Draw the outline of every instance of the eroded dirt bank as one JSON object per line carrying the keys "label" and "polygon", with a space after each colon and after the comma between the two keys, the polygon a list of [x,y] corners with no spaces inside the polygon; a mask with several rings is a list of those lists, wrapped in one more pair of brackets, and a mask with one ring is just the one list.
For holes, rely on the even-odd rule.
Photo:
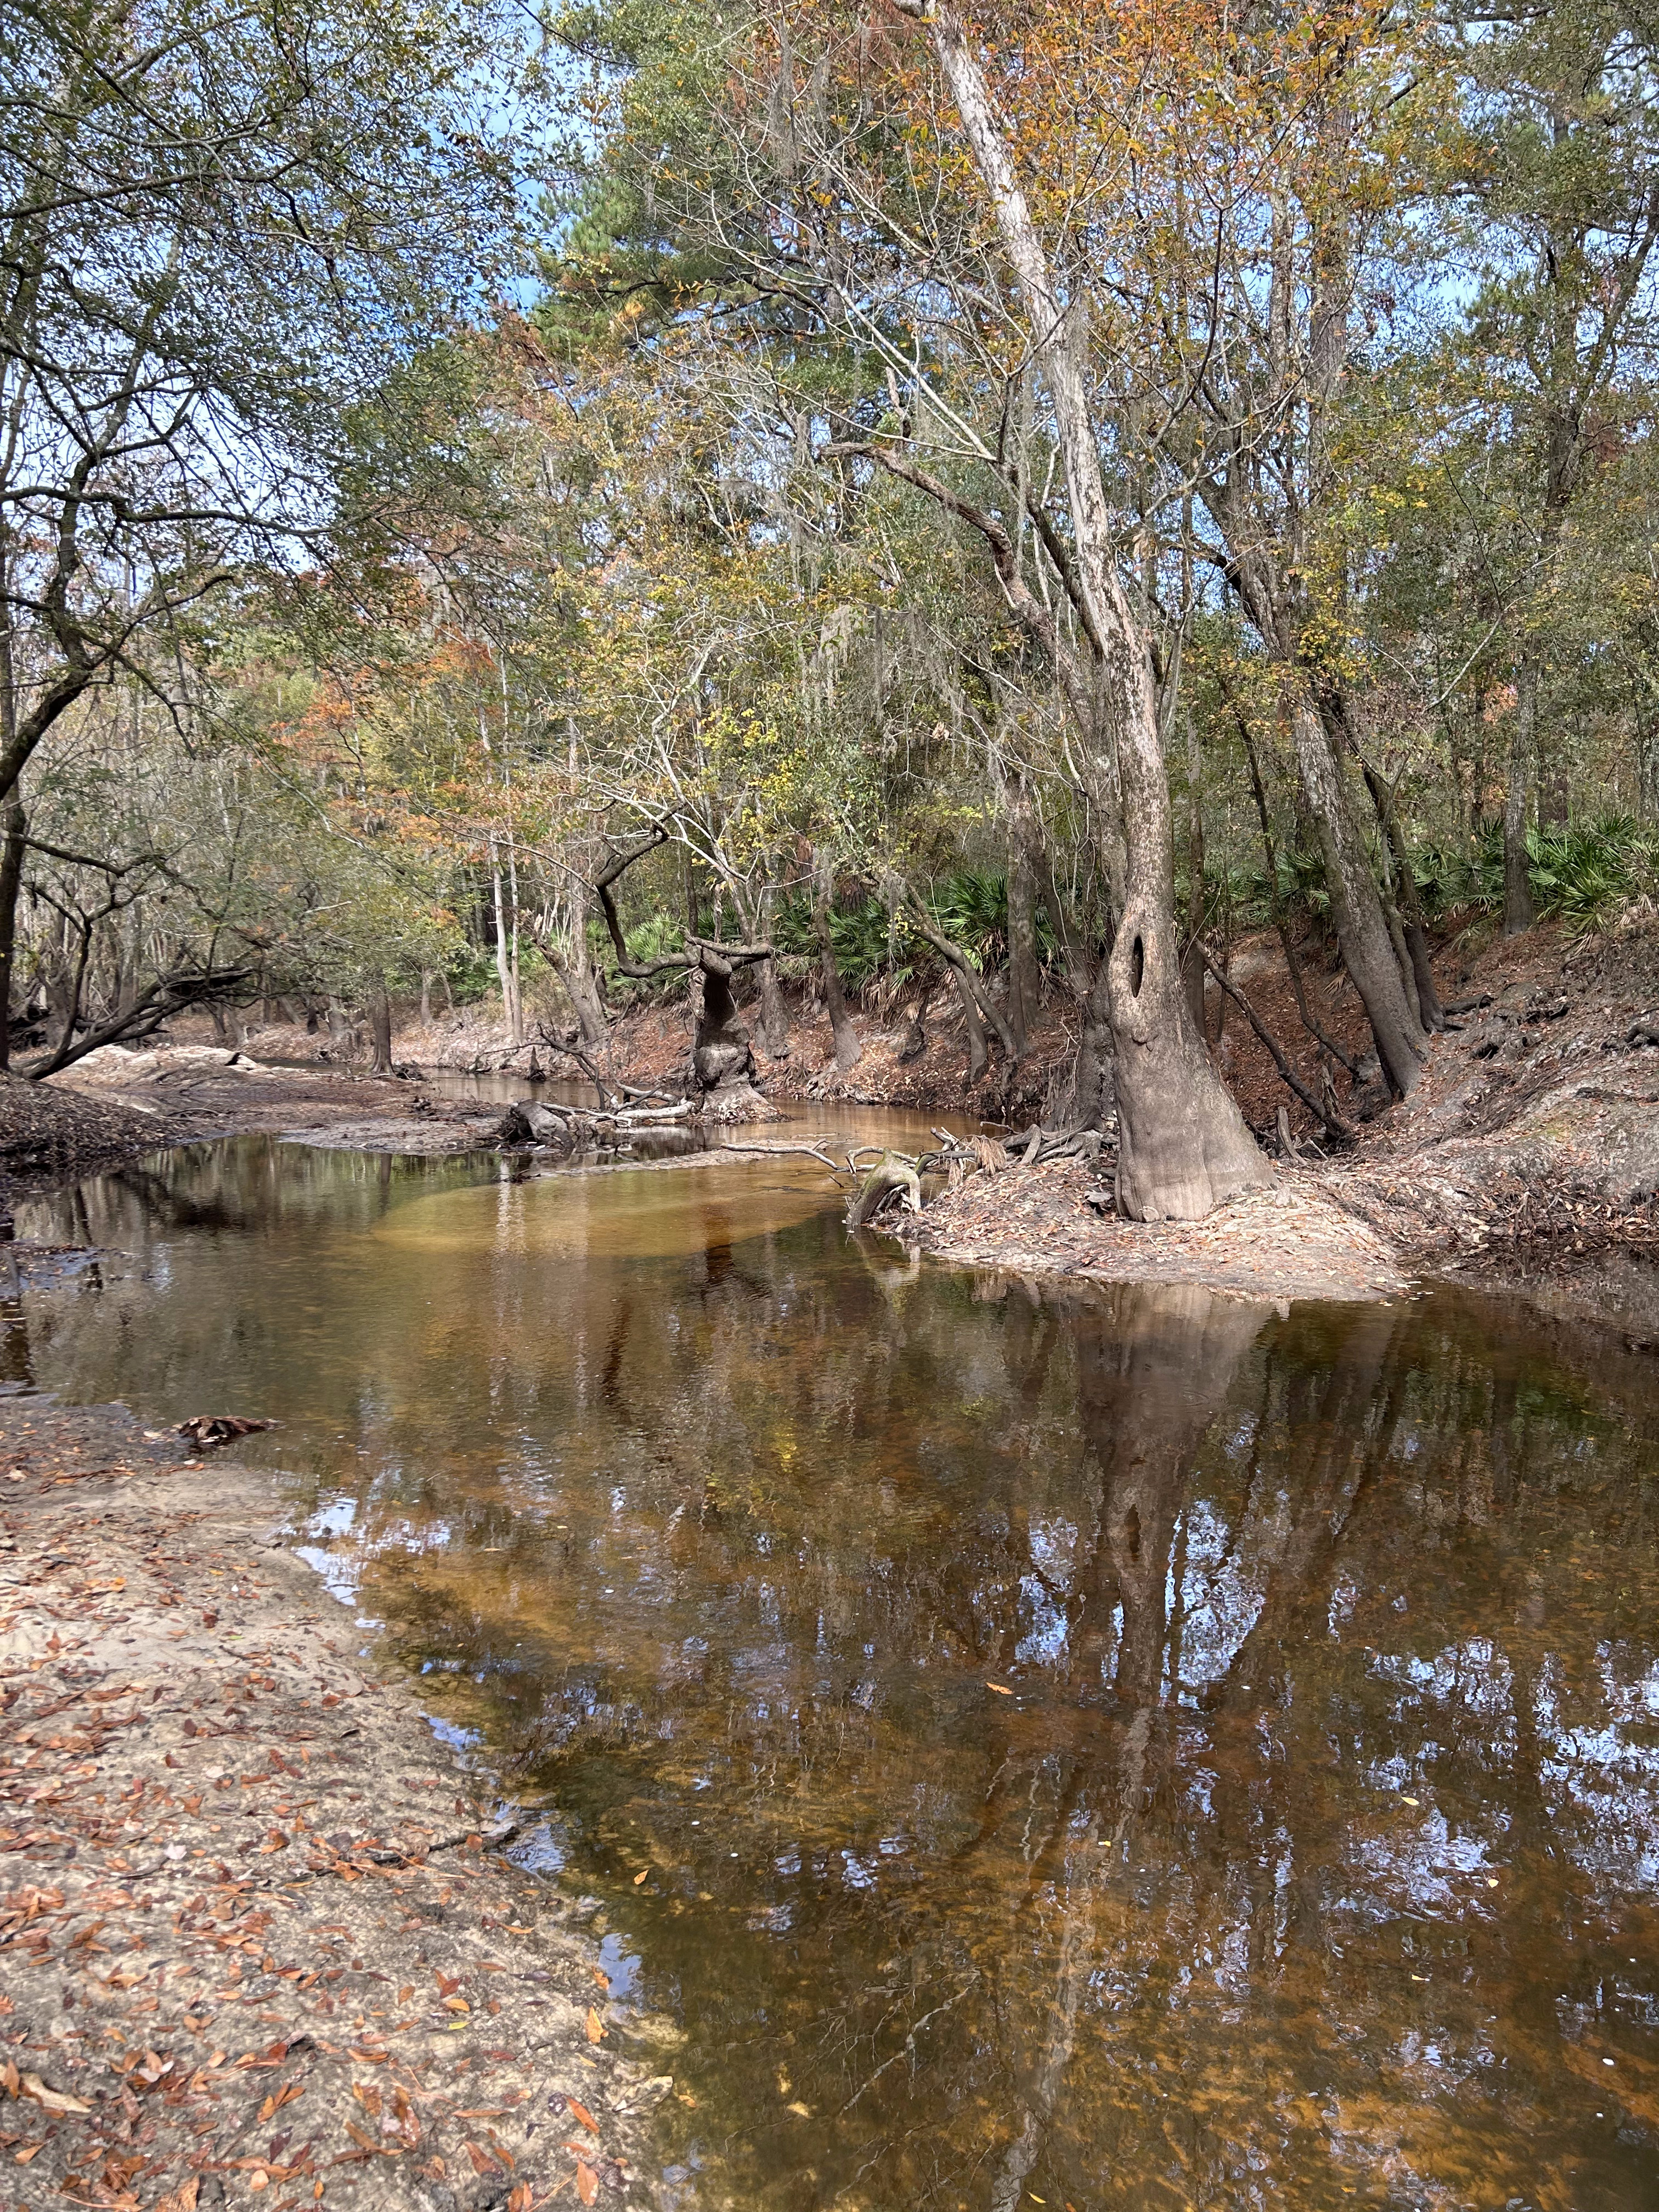
{"label": "eroded dirt bank", "polygon": [[352,1619],[283,1547],[267,1479],[222,1462],[176,1464],[177,1440],[147,1437],[120,1408],[61,1411],[19,1399],[0,1423],[0,2199],[31,2207],[69,2202],[122,2212],[198,2212],[219,2204],[532,2211],[556,2197],[622,2205],[653,2196],[646,2117],[673,2086],[659,2068],[672,2031],[612,2006],[581,1908],[501,1856],[487,1785],[438,1745],[404,1686],[380,1681],[358,1661]]}

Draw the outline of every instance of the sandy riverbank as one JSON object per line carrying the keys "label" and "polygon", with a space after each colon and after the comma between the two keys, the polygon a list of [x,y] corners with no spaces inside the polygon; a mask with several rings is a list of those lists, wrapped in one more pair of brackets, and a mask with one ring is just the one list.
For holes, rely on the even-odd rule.
{"label": "sandy riverbank", "polygon": [[17,1399],[0,1419],[0,2165],[20,2205],[75,2203],[118,2212],[205,2212],[210,2206],[424,2208],[426,2212],[532,2212],[556,2195],[619,2205],[650,2198],[647,2115],[673,2087],[660,2065],[672,2031],[613,2005],[580,1907],[501,1855],[487,1778],[464,1769],[433,1736],[406,1686],[380,1680],[360,1659],[353,1621],[284,1544],[270,1479],[223,1462],[177,1462],[178,1439],[148,1437],[120,1408],[64,1411]]}

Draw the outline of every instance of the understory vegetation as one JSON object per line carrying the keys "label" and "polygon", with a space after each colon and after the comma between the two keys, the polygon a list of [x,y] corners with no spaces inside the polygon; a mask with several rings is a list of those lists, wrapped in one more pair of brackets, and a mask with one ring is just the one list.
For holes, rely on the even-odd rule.
{"label": "understory vegetation", "polygon": [[1200,1211],[1255,1170],[1207,1056],[1204,992],[1242,934],[1270,928],[1345,965],[1369,1017],[1385,1091],[1409,1092],[1440,1018],[1430,936],[1605,926],[1659,892],[1659,610],[1653,250],[1659,234],[1655,27],[1591,0],[1513,14],[1344,1],[1242,23],[1212,0],[974,9],[943,0],[613,0],[518,11],[264,1],[230,23],[176,6],[82,4],[9,18],[0,154],[9,244],[0,285],[0,1064],[37,1077],[203,1005],[227,1032],[257,1007],[367,1030],[382,1062],[413,1010],[491,1000],[509,1037],[595,1045],[623,1007],[699,988],[706,1075],[739,1086],[747,1046],[786,1053],[793,985],[828,1006],[842,1066],[857,1057],[846,998],[890,1014],[948,1000],[965,1014],[973,1073],[1024,1055],[1042,1002],[1058,1000],[1104,1071],[1076,1111],[1117,1120],[1128,1210]]}

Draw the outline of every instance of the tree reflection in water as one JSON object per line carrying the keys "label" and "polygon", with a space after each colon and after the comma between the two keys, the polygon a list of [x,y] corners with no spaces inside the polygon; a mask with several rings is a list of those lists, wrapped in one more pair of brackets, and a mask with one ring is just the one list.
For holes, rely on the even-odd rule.
{"label": "tree reflection in water", "polygon": [[1656,1392],[1650,1358],[1577,1342],[1507,1301],[1443,1291],[1410,1304],[1269,1310],[1188,1289],[1040,1292],[850,1245],[806,1180],[670,1176],[479,1188],[454,1169],[319,1196],[313,1157],[301,1184],[173,1192],[166,1279],[68,1286],[30,1313],[36,1376],[145,1405],[185,1368],[289,1424],[270,1449],[350,1532],[363,1600],[451,1721],[480,1727],[562,1819],[574,1882],[600,1893],[641,1966],[631,1996],[684,2023],[668,2130],[696,2202],[924,2207],[1448,2204],[1624,2207],[1655,2202],[1659,1561],[1650,1512]]}

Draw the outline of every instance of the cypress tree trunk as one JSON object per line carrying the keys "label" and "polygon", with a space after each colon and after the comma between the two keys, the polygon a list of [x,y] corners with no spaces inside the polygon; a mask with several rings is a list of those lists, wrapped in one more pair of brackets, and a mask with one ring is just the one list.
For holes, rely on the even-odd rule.
{"label": "cypress tree trunk", "polygon": [[755,1088],[756,1070],[750,1032],[740,1018],[732,988],[732,968],[706,944],[701,949],[702,988],[692,1060],[693,1072],[702,1113],[711,1119],[731,1122],[777,1119],[778,1112]]}

